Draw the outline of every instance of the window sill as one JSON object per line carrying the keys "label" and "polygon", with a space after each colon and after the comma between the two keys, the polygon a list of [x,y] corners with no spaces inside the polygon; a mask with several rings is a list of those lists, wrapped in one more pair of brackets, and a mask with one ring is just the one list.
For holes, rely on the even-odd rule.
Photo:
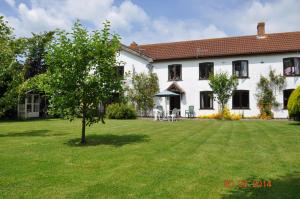
{"label": "window sill", "polygon": [[179,80],[168,80],[168,82],[180,81],[184,81],[181,79]]}
{"label": "window sill", "polygon": [[214,110],[214,108],[201,108],[198,110]]}
{"label": "window sill", "polygon": [[232,108],[232,110],[252,110],[249,108]]}
{"label": "window sill", "polygon": [[237,77],[237,79],[250,79],[250,77]]}
{"label": "window sill", "polygon": [[209,78],[199,78],[199,80],[209,80]]}
{"label": "window sill", "polygon": [[284,77],[300,77],[300,75],[284,75]]}

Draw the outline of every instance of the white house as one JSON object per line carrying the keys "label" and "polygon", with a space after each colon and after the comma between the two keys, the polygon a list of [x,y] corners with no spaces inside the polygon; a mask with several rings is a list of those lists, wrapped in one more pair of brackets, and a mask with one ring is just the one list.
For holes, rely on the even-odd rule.
{"label": "white house", "polygon": [[[225,72],[236,75],[239,79],[239,85],[232,98],[227,105],[233,112],[242,114],[247,117],[256,116],[260,113],[257,104],[257,100],[255,96],[258,82],[261,75],[267,76],[271,68],[279,74],[286,75],[286,84],[283,90],[277,93],[277,99],[281,104],[280,108],[273,110],[275,118],[288,118],[288,112],[286,107],[289,96],[292,90],[300,85],[300,32],[291,32],[283,33],[265,34],[265,23],[259,23],[257,27],[257,35],[199,40],[139,45],[133,42],[130,46],[123,46],[118,59],[125,63],[121,70],[134,72],[138,73],[151,71],[157,74],[159,81],[159,86],[161,91],[166,90],[174,91],[180,94],[178,97],[172,97],[168,102],[168,109],[177,108],[181,110],[181,116],[184,117],[185,113],[189,106],[193,106],[197,115],[204,115],[218,112],[218,107],[217,102],[212,100],[211,91],[207,78],[210,73],[214,73]],[[163,105],[165,101],[157,100],[157,105]]]}

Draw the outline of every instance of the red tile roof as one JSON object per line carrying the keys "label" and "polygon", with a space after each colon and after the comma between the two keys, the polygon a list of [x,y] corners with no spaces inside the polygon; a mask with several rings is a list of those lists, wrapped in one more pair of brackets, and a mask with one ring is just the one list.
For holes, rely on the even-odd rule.
{"label": "red tile roof", "polygon": [[150,44],[134,46],[130,47],[132,49],[140,53],[150,57],[154,60],[188,59],[195,58],[222,57],[226,56],[243,55],[268,54],[275,53],[295,52],[300,51],[300,32],[289,32],[287,33],[283,33],[265,34],[265,38],[259,38],[255,35],[247,36],[234,37],[187,41],[164,43]]}

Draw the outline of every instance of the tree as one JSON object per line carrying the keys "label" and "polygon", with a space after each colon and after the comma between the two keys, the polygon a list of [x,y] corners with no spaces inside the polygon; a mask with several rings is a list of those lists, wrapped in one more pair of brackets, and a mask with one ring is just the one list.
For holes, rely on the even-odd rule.
{"label": "tree", "polygon": [[156,74],[152,73],[147,74],[143,73],[139,73],[141,74],[133,74],[132,77],[132,87],[128,89],[128,96],[131,101],[135,104],[137,109],[141,114],[142,115],[146,115],[149,110],[153,109],[154,105],[154,101],[153,96],[159,91],[158,78]]}
{"label": "tree", "polygon": [[215,98],[216,98],[220,108],[220,111],[222,114],[225,107],[229,100],[229,99],[232,95],[232,93],[236,88],[238,84],[238,81],[236,77],[234,76],[228,77],[227,73],[221,73],[214,75],[210,75],[209,80],[209,84],[214,94]]}
{"label": "tree", "polygon": [[26,47],[25,56],[26,60],[24,66],[25,79],[28,79],[42,73],[45,73],[47,70],[47,66],[45,60],[46,55],[48,50],[48,46],[49,44],[52,40],[55,32],[53,31],[49,31],[51,32],[46,32],[39,34],[34,34],[34,32],[32,37],[27,39],[26,42]]}
{"label": "tree", "polygon": [[291,94],[288,101],[288,109],[289,115],[292,119],[293,118],[297,120],[300,120],[300,86],[296,88]]}
{"label": "tree", "polygon": [[285,83],[285,77],[281,75],[277,75],[274,70],[270,70],[269,75],[268,77],[261,76],[259,81],[257,84],[257,92],[256,96],[258,100],[258,106],[260,110],[260,117],[263,118],[268,117],[266,118],[271,118],[273,117],[272,108],[276,108],[280,105],[278,101],[277,103],[276,97],[276,93],[277,91],[282,89]]}
{"label": "tree", "polygon": [[13,33],[13,29],[9,27],[7,23],[1,15],[0,17],[0,117],[5,115],[9,111],[16,107],[17,102],[18,98],[18,88],[20,84],[24,81],[23,76],[23,67],[17,59],[18,55],[22,54],[24,47],[24,39],[15,39]]}
{"label": "tree", "polygon": [[82,117],[82,132],[81,143],[86,144],[85,131],[86,126],[100,121],[100,118],[95,117],[99,109],[99,104],[106,101],[112,97],[113,93],[119,92],[122,88],[121,83],[121,78],[118,78],[116,67],[116,56],[120,48],[120,40],[118,35],[110,33],[110,23],[105,21],[103,30],[90,33],[77,21],[74,25],[71,32],[59,31],[50,46],[46,59],[46,63],[49,67],[46,75],[41,75],[44,85],[44,89],[46,89],[49,97],[49,111],[53,114],[58,114],[63,116],[71,121],[76,117]]}

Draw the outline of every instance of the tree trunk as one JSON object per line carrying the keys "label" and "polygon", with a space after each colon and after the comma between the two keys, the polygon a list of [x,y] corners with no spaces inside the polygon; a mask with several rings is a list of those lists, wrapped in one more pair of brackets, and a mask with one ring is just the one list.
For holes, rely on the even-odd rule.
{"label": "tree trunk", "polygon": [[221,105],[221,119],[223,120],[224,119],[224,115],[222,114],[224,114],[224,110],[225,104],[223,102]]}
{"label": "tree trunk", "polygon": [[85,144],[86,142],[85,132],[86,126],[86,111],[84,108],[82,116],[82,131],[81,144]]}

